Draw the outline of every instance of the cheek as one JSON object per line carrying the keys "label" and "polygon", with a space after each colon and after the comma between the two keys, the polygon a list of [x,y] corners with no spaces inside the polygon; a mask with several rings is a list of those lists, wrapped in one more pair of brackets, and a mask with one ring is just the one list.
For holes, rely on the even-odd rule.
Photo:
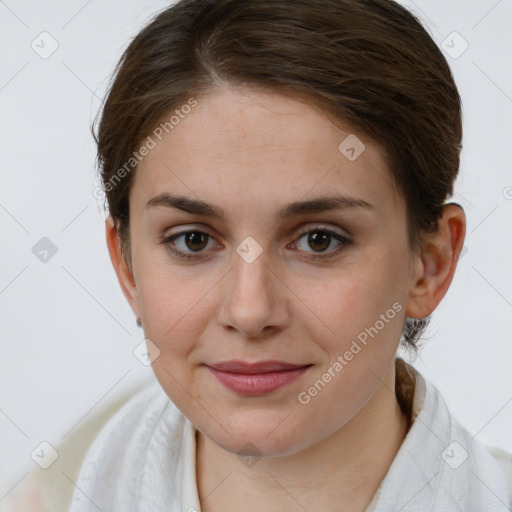
{"label": "cheek", "polygon": [[198,399],[201,391],[195,386],[193,368],[195,364],[194,354],[201,346],[201,340],[211,313],[208,309],[208,301],[202,296],[209,287],[193,290],[186,280],[170,279],[155,272],[152,277],[145,280],[140,288],[141,306],[141,315],[144,327],[144,335],[156,345],[160,351],[159,355],[152,363],[154,373],[163,388],[174,403],[183,410],[188,410],[191,393]]}
{"label": "cheek", "polygon": [[139,267],[137,289],[140,310],[145,336],[153,341],[159,348],[163,356],[186,355],[192,348],[194,341],[200,338],[200,334],[204,329],[204,324],[211,315],[207,310],[209,302],[207,294],[212,285],[209,277],[199,283],[182,272],[176,272],[175,268],[167,262],[155,259],[148,258]]}
{"label": "cheek", "polygon": [[[380,262],[374,264],[361,265],[357,268],[347,269],[332,275],[320,284],[302,289],[301,294],[310,310],[314,312],[317,319],[321,320],[332,337],[347,341],[357,336],[359,332],[372,325],[396,303],[400,303],[403,299],[403,294],[400,290],[404,288],[400,283],[400,273],[393,261],[382,257]],[[396,308],[391,313],[395,318]]]}
{"label": "cheek", "polygon": [[323,349],[326,354],[325,361],[319,369],[320,374],[327,372],[326,379],[332,381],[329,391],[318,401],[317,406],[328,410],[338,403],[346,404],[345,414],[355,413],[358,408],[375,390],[384,376],[395,355],[399,343],[405,317],[403,269],[396,254],[381,252],[380,258],[362,263],[358,270],[354,268],[326,284],[321,293],[317,290],[309,292],[308,299],[317,305],[317,313],[329,327],[326,337],[317,336],[317,342]]}
{"label": "cheek", "polygon": [[[328,356],[317,372],[302,391],[306,394],[305,399],[311,399],[311,406],[316,412],[311,416],[331,418],[333,428],[350,420],[374,393],[384,378],[394,358],[400,339],[405,311],[396,291],[390,284],[393,278],[385,273],[370,276],[334,285],[324,296],[323,316],[328,319],[330,331],[335,331],[328,336],[315,339]],[[375,277],[380,277],[380,281],[374,281]]]}

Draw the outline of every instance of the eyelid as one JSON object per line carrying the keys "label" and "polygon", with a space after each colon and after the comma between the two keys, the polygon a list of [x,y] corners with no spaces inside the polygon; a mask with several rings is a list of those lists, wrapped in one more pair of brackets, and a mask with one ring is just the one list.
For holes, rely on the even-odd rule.
{"label": "eyelid", "polygon": [[[317,260],[323,259],[326,260],[335,256],[342,250],[344,246],[352,244],[351,236],[340,233],[334,229],[321,223],[308,223],[299,229],[297,236],[289,245],[296,246],[297,242],[305,235],[314,232],[324,232],[337,240],[340,244],[339,248],[325,252],[316,253],[312,252],[304,259]],[[184,252],[178,249],[171,248],[172,244],[176,238],[192,233],[201,233],[213,240],[218,241],[215,236],[211,235],[208,230],[202,227],[191,227],[162,237],[160,243],[168,247],[168,249],[179,258],[185,260],[195,260],[199,261],[208,257],[207,251],[189,252]]]}
{"label": "eyelid", "polygon": [[208,253],[201,251],[195,253],[193,252],[185,252],[173,247],[174,240],[182,236],[192,233],[200,233],[206,235],[210,240],[215,240],[217,239],[206,230],[197,228],[190,228],[168,235],[164,235],[161,239],[159,243],[164,245],[168,250],[180,259],[185,260],[200,260],[208,257]]}
{"label": "eyelid", "polygon": [[318,224],[312,225],[314,226],[307,227],[300,231],[296,239],[290,244],[295,247],[302,238],[305,235],[316,232],[322,232],[327,233],[330,237],[335,239],[339,244],[337,248],[324,252],[306,252],[307,256],[304,256],[303,259],[314,261],[327,261],[330,259],[336,258],[341,251],[348,245],[352,245],[351,237],[345,236],[332,228]]}
{"label": "eyelid", "polygon": [[[297,237],[315,230],[323,230],[330,233],[334,233],[348,240],[352,238],[352,234],[344,228],[342,234],[335,230],[340,229],[338,225],[335,229],[328,224],[320,222],[309,221],[300,225],[299,227],[293,229],[298,233]],[[198,224],[169,235],[164,235],[161,239],[168,239],[174,236],[178,236],[192,232],[200,232],[206,234],[212,238],[216,239],[215,235],[211,234],[209,227],[205,225]]]}
{"label": "eyelid", "polygon": [[299,228],[299,232],[297,233],[301,236],[312,231],[324,231],[329,233],[333,233],[348,240],[352,237],[345,229],[344,233],[338,232],[335,228],[331,227],[327,224],[321,223],[312,223],[310,222],[304,227]]}

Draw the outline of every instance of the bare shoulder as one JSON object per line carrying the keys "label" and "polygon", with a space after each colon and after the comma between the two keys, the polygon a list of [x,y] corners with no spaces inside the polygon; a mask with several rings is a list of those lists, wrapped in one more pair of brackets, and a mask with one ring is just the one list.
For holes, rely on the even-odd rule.
{"label": "bare shoulder", "polygon": [[35,464],[27,467],[24,472],[30,471],[0,503],[0,512],[25,512],[29,510],[36,510],[40,512],[46,512],[65,511],[69,508],[77,479],[82,463],[91,444],[105,425],[130,399],[147,386],[147,381],[133,387],[114,402],[96,412],[92,411],[65,439],[62,443],[54,447],[58,454],[57,460],[46,469],[41,468]]}

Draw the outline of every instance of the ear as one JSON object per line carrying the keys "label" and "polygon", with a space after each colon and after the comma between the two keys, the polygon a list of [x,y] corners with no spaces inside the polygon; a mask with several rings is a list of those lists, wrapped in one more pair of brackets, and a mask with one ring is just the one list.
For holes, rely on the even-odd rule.
{"label": "ear", "polygon": [[136,284],[134,276],[122,254],[121,249],[121,242],[118,230],[111,216],[109,216],[105,221],[107,245],[111,260],[123,293],[128,301],[136,317],[138,326],[140,324],[140,312]]}
{"label": "ear", "polygon": [[464,210],[458,205],[451,203],[444,206],[436,231],[425,235],[421,253],[414,256],[413,273],[410,292],[406,304],[406,315],[412,318],[420,319],[429,316],[435,309],[445,295],[452,281],[458,261],[459,255],[462,249],[465,236],[466,223]]}

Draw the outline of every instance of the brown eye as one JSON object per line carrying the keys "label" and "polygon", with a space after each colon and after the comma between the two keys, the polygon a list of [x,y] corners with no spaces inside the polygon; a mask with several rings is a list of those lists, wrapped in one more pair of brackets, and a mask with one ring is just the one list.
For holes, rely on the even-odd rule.
{"label": "brown eye", "polygon": [[207,244],[209,236],[207,234],[200,232],[190,232],[185,234],[184,235],[184,241],[188,249],[192,251],[199,251],[205,248]]}
{"label": "brown eye", "polygon": [[352,244],[352,241],[339,233],[328,229],[315,228],[302,232],[300,237],[292,246],[307,254],[306,259],[319,259],[332,257],[336,255],[347,246]]}
{"label": "brown eye", "polygon": [[165,245],[171,253],[179,258],[187,260],[196,259],[206,256],[206,250],[209,242],[214,240],[211,236],[206,233],[199,231],[188,231],[179,233],[166,237],[160,242]]}
{"label": "brown eye", "polygon": [[323,251],[329,247],[331,240],[331,235],[325,232],[316,231],[318,232],[313,232],[308,234],[308,238],[307,240],[310,247],[316,251]]}

